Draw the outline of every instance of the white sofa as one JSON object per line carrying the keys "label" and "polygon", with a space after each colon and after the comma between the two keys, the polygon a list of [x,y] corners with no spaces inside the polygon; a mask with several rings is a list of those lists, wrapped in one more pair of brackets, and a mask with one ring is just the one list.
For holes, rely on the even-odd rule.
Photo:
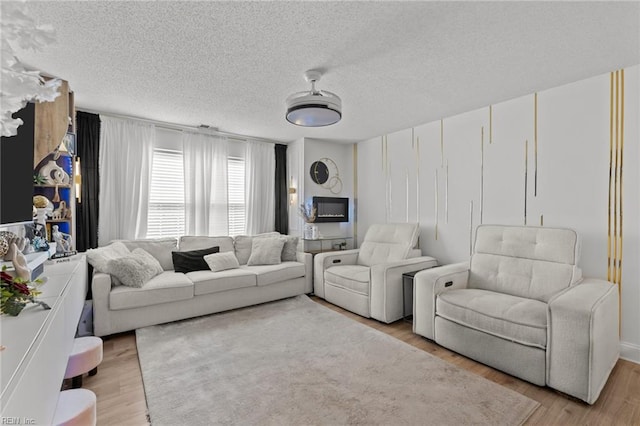
{"label": "white sofa", "polygon": [[[100,272],[94,273],[92,281],[94,329],[95,336],[103,336],[134,329],[228,310],[312,292],[312,257],[309,253],[296,252],[297,261],[289,261],[274,265],[246,266],[251,248],[251,237],[238,237],[235,242],[232,237],[206,237],[184,236],[178,239],[166,239],[122,241],[129,249],[142,248],[158,260],[164,271],[149,281],[141,288],[113,285],[111,275]],[[178,274],[173,270],[172,251],[188,251],[220,246],[220,252],[234,252],[240,263],[240,268],[216,272],[205,270]]]}
{"label": "white sofa", "polygon": [[578,236],[571,229],[484,225],[477,228],[474,252],[470,262],[447,265],[416,274],[414,284],[414,332],[463,355],[538,385],[546,385],[592,404],[596,401],[619,355],[618,312],[618,287],[606,281],[583,278],[577,265],[579,253]]}
{"label": "white sofa", "polygon": [[420,229],[417,223],[398,223],[396,224],[376,224],[370,226],[359,249],[316,254],[314,261],[314,294],[332,303],[364,317],[370,317],[389,324],[403,317],[403,292],[402,274],[434,267],[438,264],[434,258],[421,255],[420,249],[416,249]]}

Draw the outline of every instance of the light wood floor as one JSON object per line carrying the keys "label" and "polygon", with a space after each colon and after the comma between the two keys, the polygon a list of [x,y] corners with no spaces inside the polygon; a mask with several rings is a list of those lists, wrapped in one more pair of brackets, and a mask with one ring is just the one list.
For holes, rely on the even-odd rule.
{"label": "light wood floor", "polygon": [[[372,327],[469,371],[538,401],[541,405],[525,424],[532,425],[640,425],[640,365],[623,360],[619,360],[597,402],[591,406],[547,388],[541,388],[500,372],[450,351],[411,332],[411,324],[400,321],[388,325],[372,320],[363,318],[327,303],[320,299],[311,297],[315,301],[357,321]],[[147,425],[146,404],[134,333],[130,332],[112,336],[104,341],[104,358],[96,376],[84,378],[84,387],[95,392],[98,402],[97,409],[99,426],[116,425]]]}

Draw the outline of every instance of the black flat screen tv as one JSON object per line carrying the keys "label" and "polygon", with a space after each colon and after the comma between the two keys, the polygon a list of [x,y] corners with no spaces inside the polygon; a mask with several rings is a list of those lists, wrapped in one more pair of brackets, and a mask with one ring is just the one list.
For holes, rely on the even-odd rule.
{"label": "black flat screen tv", "polygon": [[2,137],[0,143],[0,225],[28,222],[33,220],[32,212],[33,208],[33,171],[34,149],[34,132],[35,104],[29,103],[26,107],[14,114],[14,118],[21,118],[24,124],[19,127],[17,135],[10,137]]}

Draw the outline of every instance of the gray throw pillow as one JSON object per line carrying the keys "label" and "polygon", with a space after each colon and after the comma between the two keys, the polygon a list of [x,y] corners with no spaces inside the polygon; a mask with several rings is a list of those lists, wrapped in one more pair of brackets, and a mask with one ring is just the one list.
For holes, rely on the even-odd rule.
{"label": "gray throw pillow", "polygon": [[122,284],[126,286],[140,288],[152,278],[162,273],[163,269],[157,259],[143,249],[135,248],[128,256],[110,260],[108,264],[109,273],[118,278]]}
{"label": "gray throw pillow", "polygon": [[285,238],[285,242],[283,248],[281,256],[281,261],[297,261],[297,249],[299,238],[295,236],[282,236]]}
{"label": "gray throw pillow", "polygon": [[281,263],[281,255],[285,240],[284,238],[253,238],[251,255],[246,265],[269,265]]}
{"label": "gray throw pillow", "polygon": [[238,260],[233,252],[223,252],[221,253],[215,253],[204,256],[204,260],[208,265],[212,272],[217,272],[230,269],[234,269],[239,268],[239,264]]}
{"label": "gray throw pillow", "polygon": [[158,261],[164,270],[173,270],[172,250],[173,251],[177,250],[177,238],[159,238],[155,239],[125,240],[117,240],[124,244],[128,249],[132,251],[137,248],[141,248],[158,260]]}
{"label": "gray throw pillow", "polygon": [[114,242],[109,245],[94,249],[90,249],[86,251],[87,260],[93,267],[96,272],[109,273],[108,261],[124,257],[130,254],[129,249],[121,242]]}

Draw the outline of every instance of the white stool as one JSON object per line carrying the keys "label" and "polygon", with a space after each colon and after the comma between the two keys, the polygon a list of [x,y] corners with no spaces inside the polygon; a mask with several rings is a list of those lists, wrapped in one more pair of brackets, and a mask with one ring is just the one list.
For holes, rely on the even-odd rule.
{"label": "white stool", "polygon": [[59,426],[95,426],[97,421],[96,406],[96,396],[92,391],[85,389],[73,389],[60,392],[55,414],[53,424]]}
{"label": "white stool", "polygon": [[81,337],[74,340],[73,348],[68,360],[67,368],[64,377],[65,379],[72,378],[72,387],[77,388],[82,386],[82,375],[88,372],[91,377],[97,373],[97,367],[101,362],[103,358],[103,344],[101,338],[93,336]]}

